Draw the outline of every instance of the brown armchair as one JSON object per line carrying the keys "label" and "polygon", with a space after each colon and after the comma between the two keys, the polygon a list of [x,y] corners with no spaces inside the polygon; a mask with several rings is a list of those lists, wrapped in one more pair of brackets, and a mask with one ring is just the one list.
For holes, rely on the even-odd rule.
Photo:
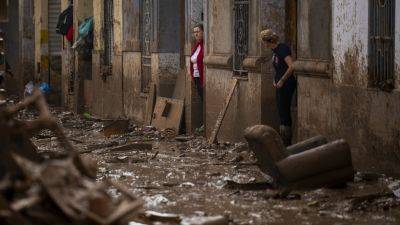
{"label": "brown armchair", "polygon": [[258,161],[258,165],[261,171],[271,176],[278,187],[307,188],[315,188],[340,184],[353,180],[354,176],[350,147],[346,141],[342,139],[328,143],[325,137],[318,136],[285,148],[281,138],[277,132],[271,127],[263,125],[256,125],[245,130],[245,137],[248,142],[250,148],[254,153]]}

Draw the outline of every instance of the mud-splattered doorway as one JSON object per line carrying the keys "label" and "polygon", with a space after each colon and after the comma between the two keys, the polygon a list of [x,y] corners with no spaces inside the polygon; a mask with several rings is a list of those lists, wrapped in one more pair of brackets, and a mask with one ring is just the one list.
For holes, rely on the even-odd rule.
{"label": "mud-splattered doorway", "polygon": [[[183,26],[184,24],[184,48],[185,66],[184,64],[185,72],[185,123],[186,133],[190,134],[196,132],[196,130],[201,132],[205,130],[203,124],[205,124],[204,121],[205,104],[206,98],[201,99],[196,88],[195,84],[190,72],[191,60],[193,49],[196,45],[196,41],[194,37],[194,27],[202,24],[204,28],[204,40],[207,40],[207,35],[206,24],[204,16],[204,0],[190,0],[185,2],[184,9],[185,20]],[[206,87],[204,84],[203,89],[203,95],[205,97]],[[204,69],[204,80],[208,79],[207,78],[206,72]],[[205,55],[207,50],[203,49]]]}

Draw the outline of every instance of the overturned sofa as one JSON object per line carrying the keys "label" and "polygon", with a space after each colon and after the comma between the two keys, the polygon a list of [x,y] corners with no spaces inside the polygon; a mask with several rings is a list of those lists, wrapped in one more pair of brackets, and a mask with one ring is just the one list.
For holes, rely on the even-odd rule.
{"label": "overturned sofa", "polygon": [[289,187],[295,189],[305,189],[322,187],[340,185],[353,180],[354,176],[354,170],[352,164],[351,150],[349,145],[346,141],[342,139],[327,143],[326,137],[318,136],[285,148],[282,140],[278,133],[271,127],[264,125],[256,125],[245,130],[245,137],[248,142],[250,148],[254,153],[258,161],[258,165],[261,171],[271,176],[274,180],[274,184],[278,187]]}

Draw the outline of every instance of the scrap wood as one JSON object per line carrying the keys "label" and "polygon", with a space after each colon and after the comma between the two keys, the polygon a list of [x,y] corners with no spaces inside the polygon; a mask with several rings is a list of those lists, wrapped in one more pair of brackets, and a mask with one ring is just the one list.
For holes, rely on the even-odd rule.
{"label": "scrap wood", "polygon": [[101,132],[102,132],[104,136],[109,137],[113,135],[120,135],[128,132],[129,126],[129,120],[111,120],[113,121],[109,121],[105,122],[105,125]]}
{"label": "scrap wood", "polygon": [[[156,105],[155,105],[152,122],[152,126],[153,126],[160,130],[164,130],[168,137],[175,137],[179,133],[181,125],[183,113],[184,104],[183,100],[174,99],[161,97],[157,97]],[[168,113],[165,112],[168,111]]]}
{"label": "scrap wood", "polygon": [[14,211],[11,209],[10,208],[9,203],[1,194],[0,196],[0,220],[1,224],[8,225],[31,225],[31,223],[18,212]]}
{"label": "scrap wood", "polygon": [[218,133],[222,124],[222,122],[226,114],[227,110],[229,106],[234,92],[236,88],[238,83],[238,79],[233,79],[230,87],[229,92],[224,102],[224,104],[218,116],[213,130],[208,141],[209,146],[210,145],[214,143],[215,143]]}
{"label": "scrap wood", "polygon": [[10,208],[14,211],[21,211],[22,209],[29,208],[39,203],[43,200],[43,198],[42,196],[34,195],[36,196],[31,196],[27,198],[16,201],[12,203],[11,202]]}
{"label": "scrap wood", "polygon": [[114,147],[101,149],[96,151],[96,153],[100,153],[117,152],[131,151],[138,150],[151,150],[153,145],[152,144],[151,142],[140,142],[138,143],[132,143],[118,146]]}
{"label": "scrap wood", "polygon": [[[98,183],[80,174],[79,170],[75,166],[70,157],[64,160],[54,160],[42,165],[36,164],[19,156],[15,155],[16,160],[28,177],[35,181],[39,182],[41,186],[51,199],[67,217],[74,221],[81,221],[89,219],[98,224],[105,225],[111,224],[125,216],[140,209],[144,203],[129,191],[128,188],[114,181],[107,181],[102,183]],[[114,187],[125,196],[124,200],[117,205],[112,201],[107,191],[110,187]],[[17,203],[14,205],[15,209],[20,209],[30,205],[38,203],[41,198],[33,198],[24,203]],[[94,201],[97,204],[89,204]]]}
{"label": "scrap wood", "polygon": [[84,162],[80,158],[78,153],[68,139],[62,127],[57,120],[52,117],[47,105],[44,97],[38,89],[35,89],[33,95],[25,99],[19,103],[13,106],[8,107],[0,109],[0,120],[5,121],[9,121],[20,111],[31,105],[35,105],[37,110],[39,111],[39,118],[35,120],[31,121],[22,121],[18,122],[18,126],[15,126],[14,132],[18,132],[25,135],[26,139],[33,136],[36,133],[44,129],[49,129],[54,132],[57,139],[60,144],[74,160],[74,162],[77,166],[85,175],[90,176],[95,176],[86,166]]}
{"label": "scrap wood", "polygon": [[114,147],[115,148],[110,148],[109,151],[114,151],[112,152],[119,151],[138,150],[151,150],[153,145],[152,144],[151,142],[140,142],[138,143],[132,143],[120,146]]}
{"label": "scrap wood", "polygon": [[182,219],[180,215],[168,213],[161,213],[153,211],[146,211],[145,213],[145,217],[151,221],[164,222],[180,223]]}

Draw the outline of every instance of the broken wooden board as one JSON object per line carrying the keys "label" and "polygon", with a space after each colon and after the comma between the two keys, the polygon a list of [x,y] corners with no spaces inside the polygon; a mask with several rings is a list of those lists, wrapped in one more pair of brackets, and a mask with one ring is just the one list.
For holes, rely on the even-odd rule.
{"label": "broken wooden board", "polygon": [[110,121],[106,121],[105,124],[104,128],[102,130],[103,135],[107,137],[109,137],[113,135],[119,135],[127,133],[129,128],[129,120],[112,120]]}
{"label": "broken wooden board", "polygon": [[[150,142],[143,142],[139,143],[131,143],[119,146],[106,149],[104,152],[121,152],[137,150],[152,150],[152,143]],[[101,152],[103,152],[102,150]]]}
{"label": "broken wooden board", "polygon": [[177,77],[174,89],[173,96],[174,99],[184,100],[185,98],[185,83],[187,74],[186,69],[182,69],[184,70],[181,70]]}
{"label": "broken wooden board", "polygon": [[222,122],[225,116],[230,103],[234,92],[236,88],[238,81],[238,79],[233,79],[229,91],[228,95],[225,100],[223,107],[218,117],[217,118],[214,128],[208,141],[208,144],[213,144],[216,140],[218,133],[222,124]]}
{"label": "broken wooden board", "polygon": [[177,135],[179,133],[183,112],[184,103],[183,100],[173,99],[161,97],[157,97],[156,105],[154,110],[152,122],[152,126],[153,126],[160,130],[173,129]]}
{"label": "broken wooden board", "polygon": [[149,92],[147,98],[146,105],[145,120],[145,124],[150,125],[152,122],[153,111],[155,106],[156,96],[156,88],[155,84],[151,83],[150,86]]}

